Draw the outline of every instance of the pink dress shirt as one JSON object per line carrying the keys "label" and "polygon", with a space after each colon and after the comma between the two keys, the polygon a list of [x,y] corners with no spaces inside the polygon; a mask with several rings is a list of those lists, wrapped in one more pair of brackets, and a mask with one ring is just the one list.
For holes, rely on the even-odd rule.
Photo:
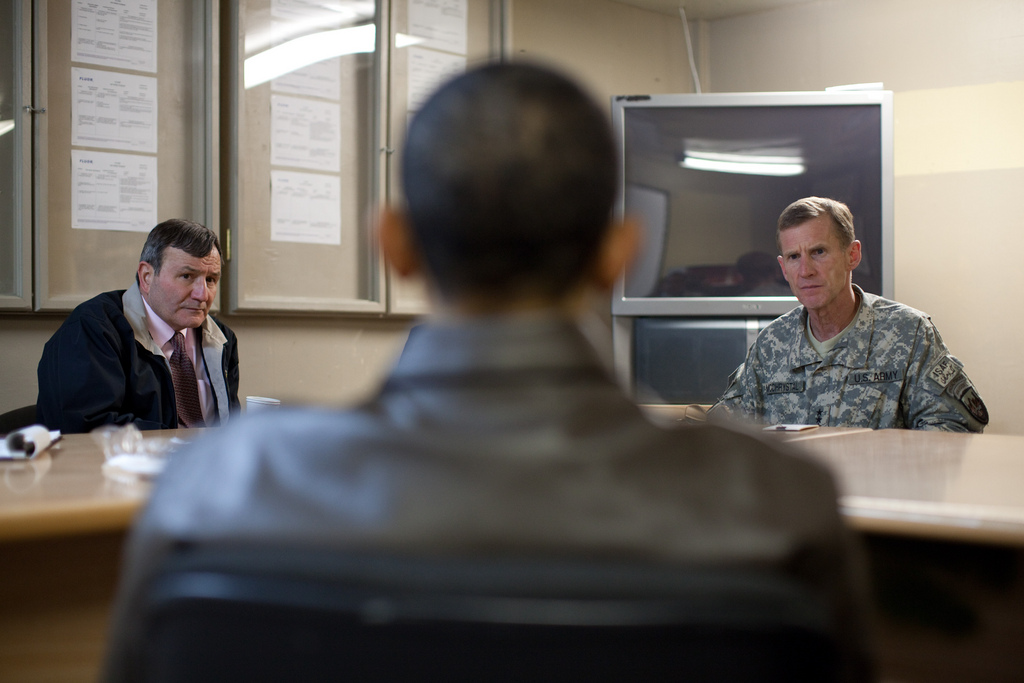
{"label": "pink dress shirt", "polygon": [[[213,392],[207,373],[205,362],[201,353],[196,353],[199,346],[197,337],[198,329],[187,328],[183,331],[185,335],[185,345],[186,351],[195,369],[201,407],[204,419],[208,425],[212,417],[216,417],[216,413]],[[171,338],[177,332],[155,313],[144,296],[142,296],[146,311],[146,321],[147,327],[154,341],[159,345],[164,356],[169,360],[172,354]]]}

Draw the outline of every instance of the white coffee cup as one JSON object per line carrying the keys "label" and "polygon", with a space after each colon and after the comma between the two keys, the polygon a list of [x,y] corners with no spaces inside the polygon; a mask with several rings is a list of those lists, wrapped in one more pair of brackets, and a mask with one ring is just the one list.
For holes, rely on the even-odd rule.
{"label": "white coffee cup", "polygon": [[247,412],[262,410],[280,407],[281,403],[279,399],[256,396],[246,396],[246,408]]}

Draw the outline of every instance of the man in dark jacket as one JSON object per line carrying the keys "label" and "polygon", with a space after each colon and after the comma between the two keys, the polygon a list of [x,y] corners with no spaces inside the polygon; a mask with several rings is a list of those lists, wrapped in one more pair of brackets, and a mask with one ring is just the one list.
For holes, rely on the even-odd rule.
{"label": "man in dark jacket", "polygon": [[142,429],[210,426],[225,421],[230,412],[239,410],[238,389],[239,374],[236,336],[226,325],[208,316],[221,277],[221,257],[218,236],[201,224],[174,218],[159,224],[150,232],[141,255],[135,284],[129,289],[105,292],[78,306],[46,344],[38,368],[38,421],[66,433],[86,432],[105,424],[125,425],[131,423]]}

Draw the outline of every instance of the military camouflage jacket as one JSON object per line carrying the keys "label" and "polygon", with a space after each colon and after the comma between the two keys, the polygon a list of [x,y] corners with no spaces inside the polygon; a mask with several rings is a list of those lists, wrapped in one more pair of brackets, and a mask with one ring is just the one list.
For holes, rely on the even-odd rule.
{"label": "military camouflage jacket", "polygon": [[980,432],[989,421],[987,409],[958,359],[951,355],[928,315],[909,307],[856,289],[863,300],[854,326],[822,359],[805,336],[807,310],[800,306],[775,321],[761,332],[743,363],[732,376],[730,385],[711,412],[712,418],[729,415],[768,424],[815,424],[825,426],[926,429]]}

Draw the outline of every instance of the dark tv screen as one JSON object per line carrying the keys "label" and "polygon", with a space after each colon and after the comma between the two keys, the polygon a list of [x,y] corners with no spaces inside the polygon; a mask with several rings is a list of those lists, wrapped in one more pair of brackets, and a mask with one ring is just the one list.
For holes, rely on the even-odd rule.
{"label": "dark tv screen", "polygon": [[[614,102],[613,113],[620,138],[623,169],[622,212],[642,220],[646,241],[636,264],[628,271],[617,294],[622,301],[678,299],[685,314],[687,300],[704,302],[698,313],[724,314],[748,312],[751,308],[727,304],[775,299],[780,313],[795,303],[776,260],[775,225],[780,212],[792,201],[809,195],[829,197],[845,202],[851,209],[864,257],[853,278],[866,291],[891,296],[891,94],[879,92],[865,94],[812,93],[655,96]],[[620,311],[615,313],[670,314],[669,310]]]}

